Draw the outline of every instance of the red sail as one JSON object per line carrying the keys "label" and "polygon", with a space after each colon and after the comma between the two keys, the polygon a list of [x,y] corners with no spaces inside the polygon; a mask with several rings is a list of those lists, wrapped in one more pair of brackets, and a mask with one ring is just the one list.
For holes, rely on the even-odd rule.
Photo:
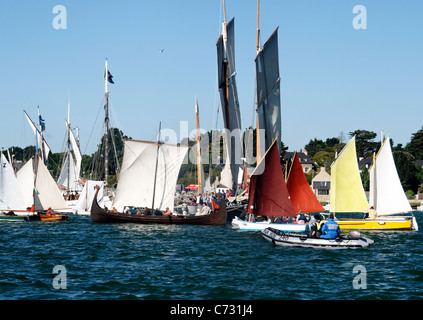
{"label": "red sail", "polygon": [[[289,198],[288,190],[286,186],[280,162],[278,147],[274,140],[272,145],[266,153],[251,177],[250,184],[250,189],[248,209],[247,212],[265,216],[294,216],[296,215],[292,204]],[[264,170],[260,175],[260,169],[262,169],[264,164]]]}
{"label": "red sail", "polygon": [[311,188],[308,183],[303,171],[297,152],[294,152],[293,163],[292,163],[287,182],[287,186],[289,194],[291,198],[292,203],[296,213],[300,210],[304,213],[317,212],[325,211],[324,209],[317,199]]}

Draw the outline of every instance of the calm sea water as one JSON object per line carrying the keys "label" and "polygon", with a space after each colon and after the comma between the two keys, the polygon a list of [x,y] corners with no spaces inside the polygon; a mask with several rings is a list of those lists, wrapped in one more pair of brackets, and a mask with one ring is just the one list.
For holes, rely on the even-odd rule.
{"label": "calm sea water", "polygon": [[[376,241],[370,248],[351,250],[333,250],[277,247],[263,239],[258,232],[235,231],[230,225],[215,227],[208,226],[109,224],[93,224],[88,216],[69,216],[68,222],[0,222],[0,300],[99,300],[110,299],[125,300],[130,299],[153,300],[234,300],[292,299],[301,300],[328,299],[353,300],[357,299],[398,300],[423,299],[423,212],[415,212],[421,230],[417,232],[369,232],[364,234]],[[353,282],[361,275],[360,285],[367,288],[356,289]],[[61,273],[54,270],[57,265]]]}

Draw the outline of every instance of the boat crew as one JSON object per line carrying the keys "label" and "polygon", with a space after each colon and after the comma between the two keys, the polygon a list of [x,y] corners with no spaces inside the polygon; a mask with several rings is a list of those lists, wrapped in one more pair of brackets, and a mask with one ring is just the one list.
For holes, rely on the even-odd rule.
{"label": "boat crew", "polygon": [[335,222],[333,213],[331,213],[328,220],[324,225],[322,229],[322,234],[320,237],[320,238],[331,239],[335,239],[339,236],[340,232],[340,228],[337,222]]}

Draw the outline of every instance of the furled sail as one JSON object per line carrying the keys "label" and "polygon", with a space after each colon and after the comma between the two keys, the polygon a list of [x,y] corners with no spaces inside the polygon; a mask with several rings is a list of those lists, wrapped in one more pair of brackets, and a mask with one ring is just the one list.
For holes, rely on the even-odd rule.
{"label": "furled sail", "polygon": [[373,165],[370,170],[371,171],[370,188],[370,201],[378,215],[388,215],[413,211],[405,194],[398,175],[392,153],[389,137],[387,137],[381,147]]}
{"label": "furled sail", "polygon": [[143,207],[151,208],[154,194],[154,209],[165,210],[167,206],[172,212],[174,207],[174,196],[176,184],[181,165],[188,149],[187,147],[146,141],[134,140],[125,140],[125,146],[122,167],[116,192],[116,196],[113,203],[113,207],[122,207],[126,206]]}
{"label": "furled sail", "polygon": [[320,212],[324,211],[324,209],[318,200],[311,188],[306,178],[297,153],[296,151],[293,158],[291,168],[287,180],[287,186],[291,201],[293,205],[294,209],[298,213],[300,209],[303,213]]}
{"label": "furled sail", "polygon": [[235,59],[235,51],[234,18],[227,23],[223,23],[222,33],[217,42],[218,85],[223,119],[225,146],[225,165],[222,176],[221,183],[230,188],[236,183],[241,162],[241,158],[243,153],[242,139],[241,118],[236,82]]}
{"label": "furled sail", "polygon": [[277,139],[276,138],[269,150],[265,154],[252,174],[250,181],[249,197],[248,208],[247,212],[266,216],[295,216],[296,214],[289,195],[282,170],[280,162],[278,147],[276,143]]}
{"label": "furled sail", "polygon": [[0,181],[0,209],[6,210],[10,209],[15,210],[24,210],[26,209],[20,189],[12,167],[2,152],[1,155]]}
{"label": "furled sail", "polygon": [[355,135],[344,148],[336,159],[331,168],[331,178],[330,201],[330,212],[363,212],[367,211],[369,207],[362,184],[357,161],[355,141]]}
{"label": "furled sail", "polygon": [[281,121],[280,98],[280,82],[278,56],[278,29],[276,29],[259,52],[255,60],[256,70],[257,109],[258,125],[258,129],[264,130],[265,136],[265,145],[259,147],[263,150],[267,150],[275,139],[277,139],[278,148],[280,148],[281,142]]}

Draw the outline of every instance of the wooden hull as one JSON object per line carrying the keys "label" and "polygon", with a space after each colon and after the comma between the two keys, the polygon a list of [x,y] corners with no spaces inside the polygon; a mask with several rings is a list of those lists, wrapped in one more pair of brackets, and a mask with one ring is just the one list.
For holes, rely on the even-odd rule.
{"label": "wooden hull", "polygon": [[203,225],[225,225],[227,221],[226,205],[224,201],[222,201],[222,205],[219,209],[215,209],[210,215],[194,216],[175,215],[167,216],[158,216],[148,215],[146,216],[107,211],[100,207],[97,202],[97,198],[95,195],[91,209],[91,214],[90,214],[92,222],[97,223],[126,223],[149,224],[180,224]]}
{"label": "wooden hull", "polygon": [[337,219],[336,221],[341,229],[353,230],[357,229],[358,230],[418,230],[418,226],[415,217],[393,217],[391,218],[365,219]]}
{"label": "wooden hull", "polygon": [[66,221],[67,219],[67,215],[56,214],[51,216],[43,214],[41,214],[37,215],[29,216],[28,219],[30,221]]}

